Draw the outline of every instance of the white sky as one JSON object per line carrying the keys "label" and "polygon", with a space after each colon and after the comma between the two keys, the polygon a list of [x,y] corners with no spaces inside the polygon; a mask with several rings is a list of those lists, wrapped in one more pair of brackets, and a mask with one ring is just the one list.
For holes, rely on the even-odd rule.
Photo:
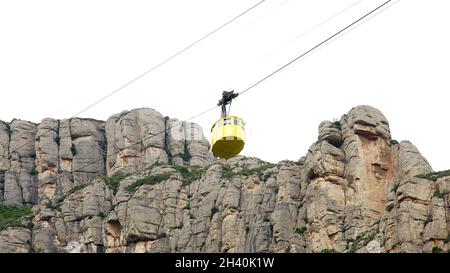
{"label": "white sky", "polygon": [[[448,120],[450,113],[448,96],[449,86],[450,42],[448,33],[450,0],[403,0],[240,97],[232,106],[232,113],[246,119],[248,140],[243,154],[274,162],[284,159],[296,160],[305,154],[310,145],[317,139],[317,127],[322,120],[338,118],[356,105],[369,104],[381,110],[389,120],[394,140],[411,140],[430,162],[435,170],[450,168],[449,155],[450,149]],[[50,1],[0,0],[0,119],[7,121],[17,118],[39,122],[43,117],[67,118],[150,68],[259,1],[255,0],[208,0],[122,1],[104,0]],[[186,119],[216,104],[223,89],[242,90],[383,2],[378,0],[363,0],[344,13],[305,35],[301,34],[359,0],[268,0],[257,8],[167,64],[80,116],[106,120],[112,114],[138,107],[151,107],[170,117]],[[210,126],[220,116],[218,111],[209,113],[196,120],[208,136]]]}

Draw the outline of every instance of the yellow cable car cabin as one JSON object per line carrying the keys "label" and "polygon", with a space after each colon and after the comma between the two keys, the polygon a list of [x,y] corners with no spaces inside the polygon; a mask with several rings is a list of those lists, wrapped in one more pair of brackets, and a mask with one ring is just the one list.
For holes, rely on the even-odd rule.
{"label": "yellow cable car cabin", "polygon": [[229,159],[234,157],[240,153],[244,147],[245,143],[245,122],[241,118],[234,116],[228,116],[226,109],[226,105],[231,104],[231,100],[239,95],[234,93],[234,91],[229,91],[231,92],[224,91],[222,99],[219,102],[218,106],[222,106],[222,114],[221,119],[214,123],[211,129],[212,141],[212,152],[215,157],[226,159]]}
{"label": "yellow cable car cabin", "polygon": [[236,156],[241,152],[244,147],[245,143],[245,122],[240,118],[233,116],[225,116],[217,121],[211,128],[212,140],[212,149],[213,155],[220,158],[229,159]]}

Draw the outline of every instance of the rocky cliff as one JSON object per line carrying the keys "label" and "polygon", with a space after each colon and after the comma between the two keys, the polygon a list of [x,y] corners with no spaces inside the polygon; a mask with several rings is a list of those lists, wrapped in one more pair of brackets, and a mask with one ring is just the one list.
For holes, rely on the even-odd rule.
{"label": "rocky cliff", "polygon": [[226,161],[212,158],[209,144],[198,125],[179,121],[165,117],[153,109],[138,109],[114,115],[105,122],[78,118],[63,120],[44,119],[39,125],[15,119],[10,123],[0,122],[0,252],[277,252],[436,252],[449,250],[450,214],[450,172],[435,173],[414,145],[407,141],[397,142],[391,138],[388,121],[380,111],[370,106],[359,106],[352,109],[338,121],[325,121],[320,124],[316,141],[299,161],[284,161],[274,164],[242,156]]}

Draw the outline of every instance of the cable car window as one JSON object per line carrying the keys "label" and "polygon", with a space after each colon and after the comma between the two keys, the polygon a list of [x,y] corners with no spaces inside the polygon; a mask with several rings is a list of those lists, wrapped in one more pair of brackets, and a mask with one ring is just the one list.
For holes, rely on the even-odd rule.
{"label": "cable car window", "polygon": [[223,125],[224,123],[224,125],[231,124],[231,120],[229,119],[224,119]]}

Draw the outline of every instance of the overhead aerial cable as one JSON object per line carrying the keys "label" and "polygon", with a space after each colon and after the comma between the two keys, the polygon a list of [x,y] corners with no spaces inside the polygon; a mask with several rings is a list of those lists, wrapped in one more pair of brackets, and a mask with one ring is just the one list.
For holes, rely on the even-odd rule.
{"label": "overhead aerial cable", "polygon": [[[196,118],[197,118],[221,106],[221,117],[223,117],[224,111],[223,105],[230,104],[232,100],[255,87],[261,83],[282,70],[300,59],[304,57],[341,34],[345,31],[349,29],[353,26],[360,22],[366,22],[362,21],[379,10],[383,11],[387,9],[380,10],[390,2],[393,0],[390,0],[385,2],[381,5],[367,13],[355,21],[329,37],[305,52],[301,54],[292,60],[269,74],[253,84],[240,93],[234,93],[234,91],[224,91],[222,94],[222,98],[217,105],[206,110],[183,121],[178,122],[171,126],[165,129],[147,137],[145,137],[123,148],[127,149],[139,144],[146,140],[150,139],[168,131]],[[51,182],[60,179],[68,174],[71,174],[82,171],[85,168],[104,160],[104,158],[91,163],[83,166],[77,169],[61,174],[57,174],[56,178],[50,181]],[[120,151],[116,151],[106,156],[106,159],[116,154]],[[8,198],[3,201],[9,200],[16,197],[22,195],[21,194]],[[229,112],[225,112],[225,116],[229,116]],[[401,0],[397,0],[394,4],[400,1]],[[241,124],[245,125],[244,123]]]}
{"label": "overhead aerial cable", "polygon": [[[70,118],[63,121],[66,122],[73,118],[74,118],[97,105],[115,94],[116,94],[135,82],[167,63],[173,59],[187,51],[194,46],[199,43],[211,36],[240,18],[266,1],[267,0],[262,0],[254,4],[234,17],[224,23],[210,32],[198,39],[164,60],[126,83],[117,89],[109,93],[96,101],[83,109],[74,115]],[[59,125],[48,129],[35,137],[38,138],[43,135],[57,129],[61,126]],[[32,141],[28,141],[21,145],[10,153],[13,153],[35,141],[33,139]]]}
{"label": "overhead aerial cable", "polygon": [[211,129],[212,151],[214,156],[221,158],[228,159],[238,155],[242,150],[245,144],[245,123],[241,118],[234,116],[230,116],[225,110],[225,106],[240,95],[242,95],[263,82],[297,61],[311,53],[320,47],[338,36],[385,6],[393,0],[389,0],[385,2],[348,25],[311,48],[256,82],[245,89],[242,92],[238,93],[224,91],[223,96],[219,103],[222,107],[222,117],[214,123]]}
{"label": "overhead aerial cable", "polygon": [[[383,8],[389,3],[393,0],[388,0],[374,9],[364,15],[338,31],[324,40],[314,46],[301,54],[287,63],[283,65],[271,73],[251,85],[247,88],[240,92],[240,96],[241,95],[247,92],[253,88],[279,72],[283,70],[297,61],[303,58],[316,50],[322,46],[327,44],[327,43],[357,24]],[[398,0],[396,3],[400,1]]]}
{"label": "overhead aerial cable", "polygon": [[307,34],[316,29],[322,26],[333,19],[340,15],[344,13],[364,0],[358,0],[341,10],[319,23],[315,25],[303,32],[299,34],[287,42],[280,46],[276,49],[265,55],[266,56],[268,56],[284,47],[288,45]]}

